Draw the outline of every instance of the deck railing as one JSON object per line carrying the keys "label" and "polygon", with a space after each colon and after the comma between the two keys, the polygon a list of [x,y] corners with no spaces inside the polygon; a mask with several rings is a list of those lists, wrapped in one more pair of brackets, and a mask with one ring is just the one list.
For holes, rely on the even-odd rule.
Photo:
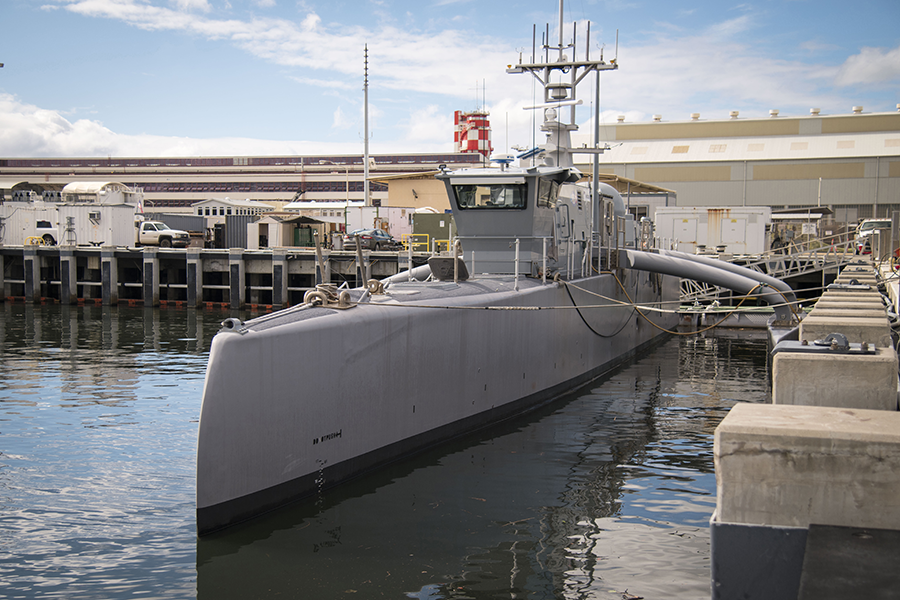
{"label": "deck railing", "polygon": [[[802,276],[821,273],[823,284],[828,274],[837,274],[841,268],[860,256],[856,255],[855,231],[837,235],[808,239],[790,243],[755,256],[750,260],[734,260],[735,263],[782,280]],[[730,290],[682,278],[681,287],[681,300],[687,303],[717,300],[721,295],[731,294]]]}

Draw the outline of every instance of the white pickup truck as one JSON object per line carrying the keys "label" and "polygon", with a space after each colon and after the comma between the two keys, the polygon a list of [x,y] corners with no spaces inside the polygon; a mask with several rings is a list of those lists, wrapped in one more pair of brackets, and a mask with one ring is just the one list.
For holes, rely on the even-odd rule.
{"label": "white pickup truck", "polygon": [[149,246],[172,247],[187,247],[190,242],[190,236],[188,232],[169,228],[165,223],[157,221],[135,221],[135,242],[136,246],[148,245]]}

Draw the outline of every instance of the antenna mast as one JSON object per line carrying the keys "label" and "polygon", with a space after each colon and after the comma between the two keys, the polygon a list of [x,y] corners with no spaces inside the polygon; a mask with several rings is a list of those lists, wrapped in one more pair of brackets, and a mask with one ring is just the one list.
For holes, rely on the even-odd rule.
{"label": "antenna mast", "polygon": [[[599,186],[599,155],[607,148],[601,148],[599,139],[600,71],[618,69],[617,58],[606,64],[601,53],[600,60],[590,60],[590,24],[588,23],[587,41],[584,60],[578,60],[575,51],[575,36],[577,32],[574,25],[572,45],[564,46],[563,29],[563,0],[559,1],[559,39],[557,47],[551,47],[549,40],[549,24],[546,29],[543,48],[544,62],[535,62],[534,56],[531,63],[522,63],[521,52],[518,64],[507,67],[507,73],[530,73],[544,89],[544,103],[530,108],[544,108],[544,123],[540,128],[547,133],[544,165],[574,168],[573,153],[593,154],[593,172],[592,176],[593,190],[591,208],[591,253],[594,253],[599,228],[595,229],[598,222]],[[581,103],[576,94],[576,86],[591,72],[596,73],[596,92],[593,147],[571,149],[570,131],[577,130],[575,106]],[[570,124],[562,123],[556,110],[570,105]],[[551,50],[556,51],[557,61],[551,62]],[[571,57],[564,54],[567,47],[572,49]],[[559,81],[552,81],[555,75]]]}
{"label": "antenna mast", "polygon": [[[559,28],[558,45],[552,45],[549,41],[549,24],[544,35],[543,62],[523,63],[520,55],[519,63],[507,68],[507,73],[530,73],[544,89],[543,104],[531,108],[547,109],[543,130],[564,136],[568,141],[568,132],[576,130],[575,115],[575,105],[582,103],[576,96],[576,86],[590,73],[596,73],[599,80],[600,71],[617,69],[618,65],[616,59],[606,63],[601,55],[600,60],[589,60],[589,47],[585,52],[585,60],[579,60],[574,54],[575,44],[564,44],[563,31],[563,0],[559,1]],[[559,141],[554,159],[557,166],[573,166],[569,148],[563,149],[559,148]],[[557,114],[550,114],[550,109],[559,109],[570,105],[570,122],[566,124],[556,120]],[[578,148],[577,153],[586,153],[603,152],[599,147],[599,139],[595,133],[594,148]],[[565,52],[567,48],[572,48],[572,55],[568,56]]]}
{"label": "antenna mast", "polygon": [[364,48],[364,142],[364,206],[371,206],[370,198],[369,177],[369,135],[368,112],[368,50],[366,44]]}

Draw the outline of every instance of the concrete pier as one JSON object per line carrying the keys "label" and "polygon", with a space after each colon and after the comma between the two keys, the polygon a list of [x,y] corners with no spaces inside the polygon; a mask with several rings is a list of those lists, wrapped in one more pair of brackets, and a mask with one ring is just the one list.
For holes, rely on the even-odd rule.
{"label": "concrete pier", "polygon": [[802,351],[777,353],[772,362],[772,398],[774,404],[790,404],[886,410],[897,410],[898,366],[885,306],[877,289],[875,271],[871,266],[855,266],[838,277],[832,289],[826,291],[810,312],[800,323],[800,340],[808,345],[827,338],[831,334],[842,334],[850,344],[868,344],[872,354],[854,355],[839,352],[807,353]]}
{"label": "concrete pier", "polygon": [[[126,305],[151,307],[168,306],[199,308],[209,307],[260,310],[274,310],[302,303],[305,292],[315,288],[316,275],[331,283],[354,287],[365,282],[359,279],[356,252],[323,251],[323,269],[319,269],[313,249],[280,248],[254,251],[242,249],[223,250],[154,248],[90,247],[0,246],[0,300],[39,303]],[[406,254],[401,258],[397,252],[363,252],[371,277],[382,278],[396,274],[406,263]],[[414,254],[413,267],[426,263],[428,254]]]}
{"label": "concrete pier", "polygon": [[817,354],[795,353],[780,353],[775,356],[772,369],[773,386],[772,391],[773,405],[799,405],[825,407],[840,407],[896,411],[898,402],[897,381],[897,354],[891,347],[877,347],[874,354],[825,356]]}
{"label": "concrete pier", "polygon": [[[884,301],[876,288],[878,277],[872,265],[856,265],[847,268],[801,322],[798,341],[778,344],[772,362],[772,404],[740,404],[734,407],[716,430],[714,448],[717,483],[717,507],[710,524],[712,556],[712,596],[717,599],[774,600],[841,597],[821,594],[828,583],[814,584],[812,574],[830,573],[824,565],[840,563],[839,553],[856,551],[850,542],[834,545],[833,540],[852,540],[860,536],[900,540],[900,487],[900,414],[898,410],[898,363]],[[884,560],[870,560],[854,566],[856,580],[884,581],[877,575],[886,568],[893,572],[900,557],[900,546],[880,545]],[[831,334],[842,334],[849,345],[819,343]]]}
{"label": "concrete pier", "polygon": [[890,329],[885,315],[875,318],[856,316],[852,309],[846,311],[843,316],[828,316],[818,315],[815,309],[800,323],[800,339],[810,342],[827,337],[829,334],[837,332],[846,336],[848,340],[857,343],[865,342],[880,347],[888,346],[890,342]]}
{"label": "concrete pier", "polygon": [[783,406],[740,404],[732,409],[716,430],[714,450],[717,478],[717,517],[724,522],[807,528],[811,523],[869,528],[900,529],[900,429],[900,412],[805,406]]}

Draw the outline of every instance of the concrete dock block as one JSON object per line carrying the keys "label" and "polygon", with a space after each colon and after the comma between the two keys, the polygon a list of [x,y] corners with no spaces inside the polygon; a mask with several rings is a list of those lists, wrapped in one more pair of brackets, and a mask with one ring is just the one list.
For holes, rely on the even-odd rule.
{"label": "concrete dock block", "polygon": [[855,264],[846,266],[842,271],[841,274],[844,275],[852,273],[874,273],[876,268],[871,264]]}
{"label": "concrete dock block", "polygon": [[775,354],[772,363],[772,402],[776,404],[896,411],[898,398],[898,360],[896,352],[890,347],[878,347],[875,354],[865,355],[853,355],[833,353],[819,354],[796,352],[780,352]]}
{"label": "concrete dock block", "polygon": [[850,284],[855,281],[859,284],[864,284],[872,286],[877,285],[877,279],[874,273],[872,274],[857,274],[846,276],[842,275],[836,278],[835,283],[844,284]]}
{"label": "concrete dock block", "polygon": [[831,291],[823,293],[820,300],[837,301],[870,302],[881,302],[881,296],[880,292],[869,290],[864,291],[841,292],[833,292]]}
{"label": "concrete dock block", "polygon": [[731,410],[715,431],[714,453],[717,482],[717,516],[721,522],[791,527],[807,527],[811,524],[900,529],[900,480],[895,476],[900,470],[900,412],[740,403]]}
{"label": "concrete dock block", "polygon": [[890,328],[886,317],[873,318],[859,317],[817,317],[813,311],[800,322],[800,339],[812,342],[818,339],[824,339],[829,333],[840,333],[846,336],[848,341],[857,343],[866,342],[882,348],[891,345]]}
{"label": "concrete dock block", "polygon": [[835,308],[821,308],[817,305],[810,314],[811,316],[822,317],[827,317],[842,318],[846,317],[863,318],[886,318],[886,311],[884,307],[873,309],[869,309],[857,307]]}
{"label": "concrete dock block", "polygon": [[881,295],[875,286],[868,289],[842,289],[828,290],[824,291],[821,297],[826,298],[841,298],[856,299],[870,297],[880,299]]}
{"label": "concrete dock block", "polygon": [[872,310],[880,310],[885,314],[885,305],[879,300],[836,300],[822,298],[814,306],[814,310],[821,308],[824,309],[849,309]]}
{"label": "concrete dock block", "polygon": [[838,275],[837,279],[858,279],[864,277],[869,277],[873,278],[877,276],[875,269],[871,267],[864,267],[862,268],[846,268]]}

